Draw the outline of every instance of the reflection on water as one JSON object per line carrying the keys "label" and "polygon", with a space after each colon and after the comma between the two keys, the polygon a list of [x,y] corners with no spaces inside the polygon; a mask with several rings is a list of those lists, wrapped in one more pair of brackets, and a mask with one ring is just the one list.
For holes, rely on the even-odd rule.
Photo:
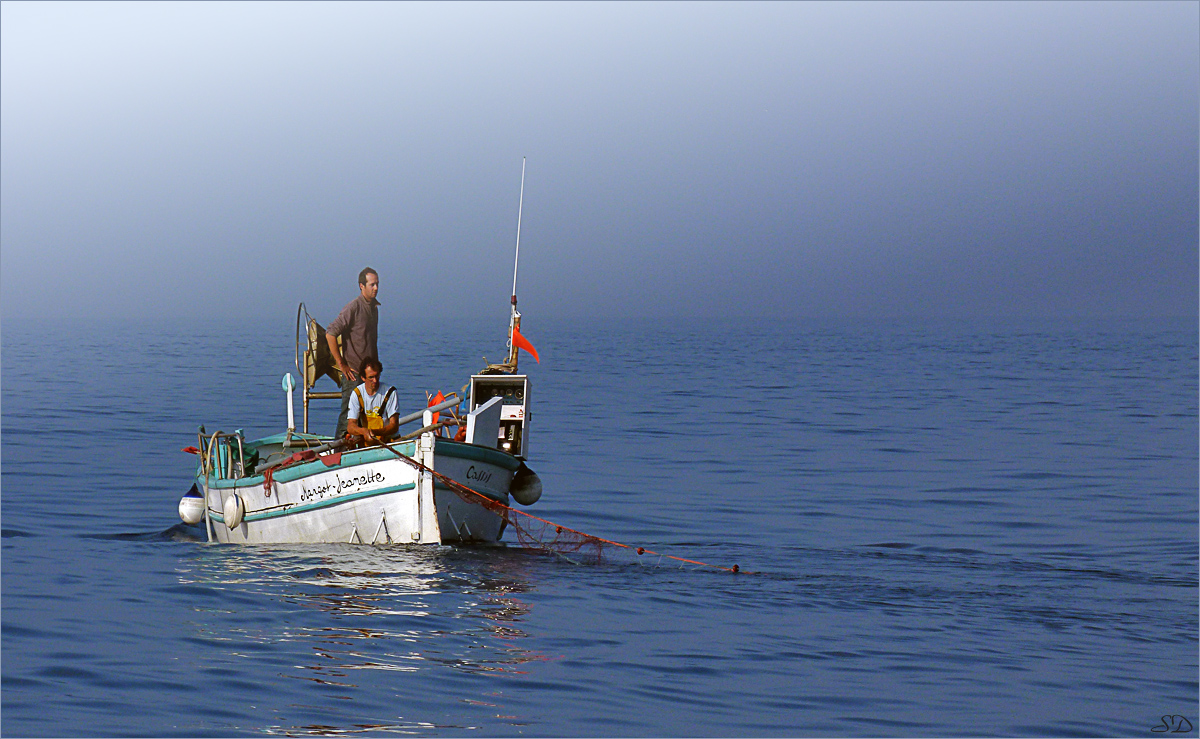
{"label": "reflection on water", "polygon": [[[361,689],[373,689],[389,675],[444,668],[469,674],[490,673],[525,674],[527,663],[548,661],[549,656],[521,645],[530,636],[523,625],[532,607],[518,596],[531,588],[525,572],[534,562],[527,552],[495,547],[473,549],[406,546],[294,545],[266,547],[201,546],[198,556],[176,571],[180,585],[212,591],[216,598],[196,598],[195,638],[231,655],[261,661],[264,653],[280,657],[279,677],[338,690],[342,700],[353,701]],[[365,732],[427,733],[444,727],[426,722],[275,726],[269,733],[298,734],[335,734]],[[487,701],[471,701],[474,706],[491,707]]]}
{"label": "reflection on water", "polygon": [[426,734],[439,729],[476,729],[480,727],[453,725],[442,725],[425,722],[414,722],[405,724],[355,724],[344,727],[316,724],[311,724],[292,728],[274,727],[264,727],[263,734],[293,736],[300,735],[334,736],[373,733],[390,733],[414,735]]}

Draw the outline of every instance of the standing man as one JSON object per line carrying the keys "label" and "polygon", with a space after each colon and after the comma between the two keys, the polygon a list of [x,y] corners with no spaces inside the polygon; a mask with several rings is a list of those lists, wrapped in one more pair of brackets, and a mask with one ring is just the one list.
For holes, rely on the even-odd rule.
{"label": "standing man", "polygon": [[[365,359],[378,359],[377,339],[378,309],[380,304],[376,299],[379,286],[378,273],[373,269],[367,266],[359,274],[360,295],[348,303],[326,330],[326,336],[332,356],[341,374],[342,403],[335,434],[335,438],[341,438],[347,430],[347,417],[351,396],[361,380],[352,368],[360,368]],[[337,343],[337,336],[342,336],[345,351],[344,357]]]}

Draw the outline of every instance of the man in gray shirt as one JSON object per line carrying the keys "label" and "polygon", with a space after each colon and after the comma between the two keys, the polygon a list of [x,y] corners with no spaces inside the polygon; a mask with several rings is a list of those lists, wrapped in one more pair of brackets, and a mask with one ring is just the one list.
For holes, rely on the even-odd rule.
{"label": "man in gray shirt", "polygon": [[[326,330],[326,336],[332,356],[341,374],[342,403],[335,434],[335,438],[340,438],[346,433],[348,409],[352,393],[361,381],[357,374],[366,358],[378,358],[377,339],[378,313],[379,302],[375,299],[379,288],[378,273],[373,269],[367,266],[359,274],[360,295],[346,305]],[[337,336],[342,336],[344,352],[338,347]]]}

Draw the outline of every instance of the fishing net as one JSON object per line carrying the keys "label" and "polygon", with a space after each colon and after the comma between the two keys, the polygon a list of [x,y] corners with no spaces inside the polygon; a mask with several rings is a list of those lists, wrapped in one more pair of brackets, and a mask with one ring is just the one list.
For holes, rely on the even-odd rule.
{"label": "fishing net", "polygon": [[483,507],[504,518],[520,546],[554,553],[574,562],[600,563],[618,556],[623,558],[644,557],[652,559],[654,563],[714,569],[736,573],[741,570],[737,564],[726,567],[657,552],[641,547],[636,547],[582,532],[516,509],[494,500],[440,475],[440,480],[453,490],[463,500]]}
{"label": "fishing net", "polygon": [[670,564],[685,567],[707,568],[736,573],[741,571],[737,564],[727,567],[666,554],[602,538],[573,529],[511,507],[473,490],[450,478],[393,449],[396,456],[418,469],[429,473],[466,502],[483,507],[505,520],[514,533],[517,543],[522,547],[554,553],[574,562],[600,563],[617,555],[640,558],[650,557],[656,564]]}

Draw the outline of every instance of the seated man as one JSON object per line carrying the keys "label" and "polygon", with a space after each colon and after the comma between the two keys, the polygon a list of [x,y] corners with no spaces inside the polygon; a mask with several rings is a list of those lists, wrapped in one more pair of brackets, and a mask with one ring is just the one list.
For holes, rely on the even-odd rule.
{"label": "seated man", "polygon": [[382,363],[372,356],[362,360],[359,373],[364,382],[355,388],[350,398],[347,419],[347,434],[361,439],[363,443],[370,443],[375,440],[386,441],[395,435],[398,429],[398,413],[395,387],[389,387],[381,393],[380,380],[382,369]]}

